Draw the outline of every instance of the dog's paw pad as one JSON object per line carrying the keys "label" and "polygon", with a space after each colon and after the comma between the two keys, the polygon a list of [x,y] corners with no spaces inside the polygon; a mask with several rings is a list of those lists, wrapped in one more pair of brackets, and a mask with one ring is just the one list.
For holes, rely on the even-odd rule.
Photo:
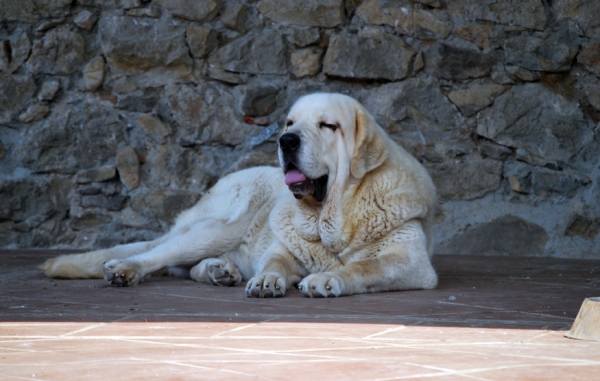
{"label": "dog's paw pad", "polygon": [[119,286],[123,287],[136,285],[140,280],[141,278],[138,272],[134,270],[130,264],[123,260],[112,260],[104,264],[103,275],[105,280],[110,284],[114,286]]}
{"label": "dog's paw pad", "polygon": [[249,281],[246,288],[246,292],[247,296],[252,297],[264,298],[279,297],[285,296],[287,290],[286,287],[286,282],[284,278],[274,274],[260,274]]}
{"label": "dog's paw pad", "polygon": [[229,261],[225,264],[213,264],[209,265],[208,270],[208,277],[210,281],[213,285],[226,286],[235,286],[241,283],[242,277],[238,269],[233,265]]}
{"label": "dog's paw pad", "polygon": [[328,273],[319,273],[310,275],[305,278],[298,284],[298,288],[304,296],[311,297],[336,297],[342,295],[343,282],[337,277]]}

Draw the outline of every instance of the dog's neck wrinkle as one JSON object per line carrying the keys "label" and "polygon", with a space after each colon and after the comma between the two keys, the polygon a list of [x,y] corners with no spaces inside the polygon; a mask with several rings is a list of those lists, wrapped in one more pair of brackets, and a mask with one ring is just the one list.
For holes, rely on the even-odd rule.
{"label": "dog's neck wrinkle", "polygon": [[350,239],[344,228],[346,223],[343,212],[345,200],[345,189],[347,189],[348,176],[340,179],[336,178],[333,182],[328,196],[325,201],[319,217],[319,234],[324,245],[329,249],[338,253],[347,245]]}

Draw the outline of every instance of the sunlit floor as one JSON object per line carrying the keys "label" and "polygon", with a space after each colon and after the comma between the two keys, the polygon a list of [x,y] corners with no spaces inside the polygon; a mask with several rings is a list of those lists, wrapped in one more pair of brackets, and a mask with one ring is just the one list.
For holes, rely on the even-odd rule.
{"label": "sunlit floor", "polygon": [[35,266],[58,252],[0,251],[0,380],[160,379],[165,380],[193,379],[206,380],[256,379],[275,380],[381,380],[418,379],[473,380],[598,380],[600,373],[600,342],[571,340],[562,336],[570,327],[585,297],[600,296],[600,261],[444,256],[437,257],[434,263],[441,278],[437,290],[383,293],[331,299],[307,299],[294,290],[286,298],[261,300],[246,298],[242,288],[220,288],[179,279],[155,278],[135,288],[112,288],[97,280],[55,280],[46,278]]}

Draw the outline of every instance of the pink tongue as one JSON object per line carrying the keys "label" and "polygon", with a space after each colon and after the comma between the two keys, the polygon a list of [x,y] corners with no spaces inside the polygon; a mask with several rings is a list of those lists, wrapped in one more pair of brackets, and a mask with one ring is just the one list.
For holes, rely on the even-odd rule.
{"label": "pink tongue", "polygon": [[287,172],[285,176],[285,182],[287,186],[288,186],[295,183],[302,182],[306,180],[306,176],[299,171],[294,169]]}

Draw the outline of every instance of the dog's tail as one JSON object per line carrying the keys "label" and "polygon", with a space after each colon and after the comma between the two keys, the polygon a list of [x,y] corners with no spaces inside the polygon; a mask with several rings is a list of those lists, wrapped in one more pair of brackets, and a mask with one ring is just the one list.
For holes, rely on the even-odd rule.
{"label": "dog's tail", "polygon": [[50,277],[72,279],[99,278],[103,278],[103,263],[116,257],[110,249],[100,250],[79,254],[64,255],[49,259],[38,267],[42,270]]}

